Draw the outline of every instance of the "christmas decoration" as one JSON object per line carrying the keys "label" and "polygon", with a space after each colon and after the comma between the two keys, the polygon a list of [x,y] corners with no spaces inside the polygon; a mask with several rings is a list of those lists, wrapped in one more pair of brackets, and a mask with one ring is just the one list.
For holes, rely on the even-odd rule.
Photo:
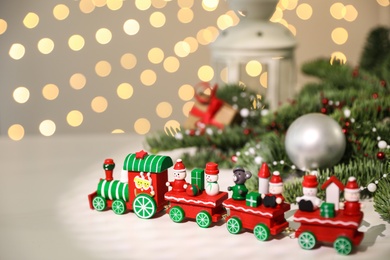
{"label": "christmas decoration", "polygon": [[288,129],[285,139],[285,145],[286,151],[291,161],[300,169],[304,171],[307,170],[333,166],[336,163],[341,159],[344,154],[346,145],[345,137],[341,127],[335,120],[325,115],[317,113],[311,113],[300,117],[293,122]]}
{"label": "christmas decoration", "polygon": [[[233,124],[226,126],[222,130],[211,126],[206,128],[204,132],[181,130],[174,136],[168,136],[163,132],[147,136],[147,142],[153,152],[170,150],[179,148],[196,147],[195,153],[184,153],[181,157],[186,163],[188,168],[193,168],[211,161],[217,162],[220,168],[233,168],[238,164],[251,172],[258,172],[264,162],[268,165],[270,172],[279,171],[283,178],[290,174],[289,181],[285,181],[283,196],[287,202],[294,203],[296,198],[302,196],[302,177],[305,173],[298,164],[290,159],[285,144],[287,130],[298,118],[313,113],[321,113],[337,122],[345,138],[345,151],[340,161],[334,160],[317,169],[307,169],[317,171],[318,183],[323,183],[331,176],[335,176],[343,183],[347,183],[349,176],[355,176],[361,187],[361,198],[374,197],[375,209],[385,220],[390,221],[390,180],[386,177],[390,172],[390,131],[390,87],[390,49],[389,29],[381,27],[375,29],[370,33],[359,64],[355,67],[335,61],[331,64],[329,58],[321,58],[305,63],[302,67],[302,72],[319,80],[314,83],[307,83],[292,100],[271,113],[263,99],[244,85],[233,85],[221,86],[214,95],[234,107],[245,116],[240,124]],[[249,192],[258,190],[258,178],[250,178],[244,183]],[[322,200],[325,194],[321,189],[317,194]]]}
{"label": "christmas decoration", "polygon": [[217,84],[212,87],[206,82],[202,82],[196,86],[196,90],[195,95],[196,101],[193,107],[190,112],[189,116],[184,126],[185,128],[190,129],[203,129],[207,126],[214,126],[221,129],[226,125],[230,125],[234,120],[238,120],[237,111],[231,106],[222,100],[218,99],[215,95],[217,88]]}

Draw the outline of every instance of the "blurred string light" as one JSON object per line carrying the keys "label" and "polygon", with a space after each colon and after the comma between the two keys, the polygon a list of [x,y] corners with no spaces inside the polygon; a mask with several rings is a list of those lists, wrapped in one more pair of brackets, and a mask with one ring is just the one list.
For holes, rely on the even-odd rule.
{"label": "blurred string light", "polygon": [[[216,39],[221,31],[238,24],[240,18],[231,10],[216,17],[214,25],[199,29],[195,35],[190,35],[174,43],[171,50],[162,48],[157,44],[147,52],[147,60],[154,65],[161,64],[167,73],[175,73],[180,70],[181,60],[196,52],[200,45],[208,45]],[[179,0],[175,1],[159,0],[135,0],[128,3],[133,7],[149,16],[149,26],[156,28],[164,28],[167,23],[167,18],[163,10],[168,4],[176,4],[178,8],[176,20],[180,23],[189,25],[194,19],[194,4],[200,2],[193,0]],[[284,19],[284,12],[294,12],[297,17],[304,21],[309,21],[316,14],[311,5],[297,0],[280,0],[274,14],[270,20],[284,25],[296,36],[297,28]],[[106,8],[114,12],[123,8],[125,0],[80,0],[77,5],[80,12],[86,14],[92,13],[98,8]],[[358,17],[359,13],[353,4],[344,5],[341,1],[329,4],[329,15],[336,20],[355,21]],[[194,91],[191,85],[185,84],[178,88],[178,97],[184,102],[182,113],[187,116],[193,104]],[[261,85],[266,89],[268,75],[260,63],[249,61],[245,68],[247,74],[252,77],[257,77]],[[94,43],[86,42],[85,35],[77,34],[69,34],[67,42],[68,48],[76,53]],[[136,37],[146,24],[141,24],[135,17],[130,17],[121,24],[123,32],[129,36]],[[44,55],[49,55],[62,45],[57,43],[49,36],[37,41],[36,46],[39,52]],[[159,77],[153,68],[144,68],[140,71],[139,78],[142,84],[147,87],[156,85]],[[95,42],[102,45],[110,45],[114,36],[110,29],[103,27],[95,29]],[[65,4],[57,4],[52,10],[51,15],[59,22],[70,19],[72,10]],[[75,90],[80,90],[86,87],[87,79],[85,72],[79,71],[69,77],[69,86]],[[344,27],[335,27],[331,32],[330,37],[338,47],[348,42],[348,30]],[[126,70],[131,70],[137,67],[139,57],[132,52],[122,54],[119,61],[121,67]],[[116,96],[122,100],[127,100],[133,97],[135,89],[129,82],[118,83],[116,90]],[[95,64],[95,72],[98,77],[108,77],[113,72],[112,61],[104,60],[98,60]],[[27,43],[15,42],[10,45],[8,54],[12,59],[19,60],[25,57]],[[32,30],[39,27],[42,14],[34,12],[28,12],[24,17],[22,23],[25,28]],[[48,101],[56,100],[60,93],[61,87],[52,82],[42,87],[42,96]],[[91,100],[91,110],[97,113],[104,113],[109,108],[108,99],[102,96],[97,96]],[[83,112],[76,110],[71,110],[65,118],[69,126],[78,127],[83,123],[84,117]],[[16,103],[22,104],[27,102],[30,98],[30,90],[26,87],[17,87],[12,95]],[[167,101],[161,101],[156,106],[156,113],[161,118],[169,118],[173,112],[172,105]],[[215,77],[213,68],[207,65],[202,65],[196,73],[200,81],[211,81]],[[139,118],[134,124],[134,130],[140,134],[145,134],[151,129],[150,121],[145,118]],[[49,119],[42,122],[39,130],[42,135],[49,136],[55,133],[56,127],[55,122]],[[24,135],[24,127],[19,124],[14,124],[9,127],[8,135],[13,140],[21,140]],[[220,0],[202,0],[200,3],[203,10],[209,13],[217,10]],[[347,59],[344,53],[336,51],[331,54],[331,63],[336,60],[345,63]],[[0,36],[6,33],[9,27],[6,20],[0,18]],[[176,120],[168,120],[165,126],[175,128],[181,126]],[[389,7],[389,0],[377,0],[378,6]],[[222,68],[218,77],[227,79],[227,70]],[[123,133],[123,129],[114,129],[111,133]],[[173,50],[174,55],[166,55]]]}

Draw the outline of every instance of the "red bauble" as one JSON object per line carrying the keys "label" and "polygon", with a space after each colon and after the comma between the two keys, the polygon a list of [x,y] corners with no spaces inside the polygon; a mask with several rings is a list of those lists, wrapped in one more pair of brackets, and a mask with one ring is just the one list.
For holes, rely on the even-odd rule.
{"label": "red bauble", "polygon": [[380,83],[382,87],[386,87],[386,81],[385,80],[381,80]]}
{"label": "red bauble", "polygon": [[327,105],[329,102],[330,101],[326,98],[323,98],[321,102],[322,102],[323,105]]}
{"label": "red bauble", "polygon": [[381,160],[385,159],[385,153],[383,152],[379,152],[377,153],[377,157],[380,161]]}
{"label": "red bauble", "polygon": [[327,113],[327,109],[325,108],[321,108],[320,112],[321,110],[321,113],[326,114]]}
{"label": "red bauble", "polygon": [[235,163],[236,163],[238,159],[236,155],[232,155],[234,156],[231,156],[231,161]]}
{"label": "red bauble", "polygon": [[190,184],[190,186],[189,184],[186,190],[186,193],[190,196],[195,196],[199,194],[199,190],[200,191],[198,186],[194,184]]}
{"label": "red bauble", "polygon": [[249,135],[251,133],[251,129],[246,128],[246,129],[243,130],[244,135]]}
{"label": "red bauble", "polygon": [[378,93],[373,93],[372,95],[373,99],[377,99],[379,97]]}

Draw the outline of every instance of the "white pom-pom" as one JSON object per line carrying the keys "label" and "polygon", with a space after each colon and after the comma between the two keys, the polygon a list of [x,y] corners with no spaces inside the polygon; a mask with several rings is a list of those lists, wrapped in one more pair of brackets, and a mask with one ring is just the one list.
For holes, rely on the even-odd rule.
{"label": "white pom-pom", "polygon": [[373,183],[370,183],[367,187],[367,189],[371,192],[375,192],[377,188],[377,185]]}
{"label": "white pom-pom", "polygon": [[243,108],[242,110],[241,108],[240,115],[244,118],[245,118],[249,116],[249,112],[250,112],[247,108]]}
{"label": "white pom-pom", "polygon": [[343,109],[345,110],[343,112],[345,117],[348,118],[349,118],[351,114],[351,110],[347,109]]}
{"label": "white pom-pom", "polygon": [[378,142],[378,147],[381,149],[385,149],[387,146],[387,142],[383,140],[382,140]]}
{"label": "white pom-pom", "polygon": [[258,156],[257,155],[254,159],[255,163],[259,165],[260,165],[263,161],[262,157]]}

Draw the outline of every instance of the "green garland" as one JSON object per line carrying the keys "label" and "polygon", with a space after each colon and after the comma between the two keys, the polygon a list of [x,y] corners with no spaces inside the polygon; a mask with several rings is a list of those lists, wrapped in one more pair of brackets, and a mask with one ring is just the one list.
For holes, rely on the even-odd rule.
{"label": "green garland", "polygon": [[[262,163],[266,161],[271,171],[279,171],[285,179],[284,194],[287,202],[294,203],[296,197],[302,195],[301,177],[306,173],[297,170],[286,154],[284,146],[285,133],[293,121],[303,115],[314,112],[321,112],[335,119],[344,130],[347,141],[346,152],[339,163],[329,168],[317,169],[320,185],[330,176],[335,175],[345,184],[349,176],[355,176],[362,187],[362,197],[374,197],[374,207],[384,220],[390,221],[390,175],[390,148],[390,48],[389,29],[381,27],[373,30],[367,39],[359,67],[355,68],[348,65],[335,62],[331,65],[328,58],[322,58],[303,64],[302,71],[306,74],[320,79],[319,83],[310,83],[304,86],[293,101],[280,107],[276,112],[270,113],[267,109],[267,105],[252,91],[242,86],[232,85],[220,87],[217,92],[217,97],[234,106],[244,117],[242,123],[228,126],[221,130],[209,126],[204,132],[182,129],[172,136],[160,132],[147,137],[147,142],[153,152],[192,147],[195,152],[182,154],[188,168],[203,166],[209,161],[215,161],[222,168],[231,168],[238,164],[251,171],[254,177],[246,182],[248,190],[257,190],[257,173]],[[386,147],[378,147],[381,140],[387,143]]]}

